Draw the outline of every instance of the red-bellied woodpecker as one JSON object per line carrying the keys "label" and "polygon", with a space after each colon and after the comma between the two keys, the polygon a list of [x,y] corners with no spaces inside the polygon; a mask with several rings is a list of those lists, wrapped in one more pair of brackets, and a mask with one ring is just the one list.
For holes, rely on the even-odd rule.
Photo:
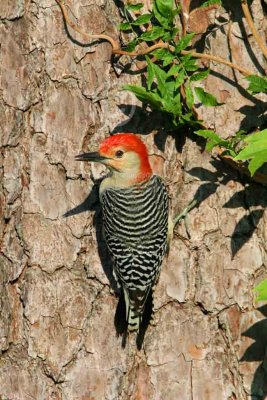
{"label": "red-bellied woodpecker", "polygon": [[146,301],[150,292],[155,285],[158,279],[163,258],[167,249],[168,223],[168,197],[166,189],[161,178],[153,174],[149,161],[146,146],[136,135],[128,133],[121,133],[107,138],[100,144],[99,152],[87,153],[76,156],[76,160],[83,161],[102,162],[110,171],[109,175],[102,180],[100,187],[100,198],[102,206],[105,239],[112,258],[115,278],[118,283],[123,289],[126,307],[126,315],[129,331],[138,330],[143,314]]}

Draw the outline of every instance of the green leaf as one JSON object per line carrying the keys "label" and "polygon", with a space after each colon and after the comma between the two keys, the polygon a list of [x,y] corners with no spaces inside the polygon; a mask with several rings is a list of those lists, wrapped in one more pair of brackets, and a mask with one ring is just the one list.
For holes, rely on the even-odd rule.
{"label": "green leaf", "polygon": [[203,8],[204,7],[208,7],[212,5],[219,4],[217,5],[221,5],[221,0],[209,0],[205,2],[199,7]]}
{"label": "green leaf", "polygon": [[198,68],[198,65],[196,65],[196,60],[192,60],[188,62],[185,66],[186,71],[190,72],[194,72],[194,71],[198,70],[199,66]]}
{"label": "green leaf", "polygon": [[153,64],[148,56],[146,56],[147,66],[147,84],[148,90],[151,90],[151,88],[153,81],[154,77],[154,73]]}
{"label": "green leaf", "polygon": [[122,31],[130,30],[131,28],[131,24],[129,23],[122,23],[118,25],[118,28]]}
{"label": "green leaf", "polygon": [[162,97],[165,97],[167,93],[166,84],[167,75],[165,71],[160,68],[157,64],[152,64],[154,73],[157,80],[158,86],[158,88]]}
{"label": "green leaf", "polygon": [[264,148],[266,148],[267,134],[267,129],[264,129],[264,130],[254,133],[248,136],[244,139],[246,142],[251,143],[259,142],[264,143]]}
{"label": "green leaf", "polygon": [[172,29],[172,30],[165,31],[164,35],[162,36],[162,40],[165,42],[170,42],[175,36],[177,34],[176,29]]}
{"label": "green leaf", "polygon": [[188,55],[184,57],[183,56],[182,60],[181,60],[185,69],[185,70],[190,72],[195,71],[199,69],[199,66],[195,63],[198,61],[190,56],[192,55]]}
{"label": "green leaf", "polygon": [[181,86],[184,82],[185,78],[185,71],[183,70],[181,70],[177,76],[175,81],[176,85],[177,88]]}
{"label": "green leaf", "polygon": [[181,70],[182,66],[181,64],[174,64],[174,66],[173,64],[167,73],[167,77],[173,76],[177,76],[178,72]]}
{"label": "green leaf", "polygon": [[160,61],[162,61],[164,67],[170,64],[175,58],[175,56],[167,49],[161,48],[163,49],[158,49],[152,52],[152,54],[156,56],[156,58]]}
{"label": "green leaf", "polygon": [[226,140],[220,138],[214,131],[210,130],[199,130],[195,131],[195,135],[196,134],[207,139],[206,149],[207,151],[211,151],[215,146],[221,146],[227,148],[231,148],[231,147],[230,143]]}
{"label": "green leaf", "polygon": [[151,20],[152,16],[152,14],[144,14],[140,16],[133,22],[132,21],[132,25],[137,26],[141,25],[146,24]]}
{"label": "green leaf", "polygon": [[245,148],[235,157],[235,160],[243,160],[241,161],[250,160],[248,167],[252,177],[256,171],[265,163],[267,163],[267,128],[265,130],[252,134],[244,139],[247,144]]}
{"label": "green leaf", "polygon": [[234,149],[233,148],[229,148],[222,153],[224,155],[229,155],[234,158],[237,154],[236,153]]}
{"label": "green leaf", "polygon": [[181,115],[181,121],[186,122],[184,123],[188,123],[189,122],[191,126],[196,125],[194,124],[198,125],[199,123],[198,121],[194,121],[193,118],[194,118],[192,112],[188,112],[188,113]]}
{"label": "green leaf", "polygon": [[182,114],[182,106],[180,98],[180,94],[178,94],[178,95],[172,98],[168,97],[164,98],[163,101],[163,111],[167,112],[174,115],[174,116],[178,116]]}
{"label": "green leaf", "polygon": [[140,101],[148,103],[152,106],[156,108],[161,108],[162,104],[160,96],[157,93],[149,92],[144,88],[139,86],[129,85],[127,84],[122,86],[124,90],[128,90],[135,94],[135,95]]}
{"label": "green leaf", "polygon": [[188,46],[195,34],[194,33],[191,33],[187,34],[183,37],[182,37],[178,43],[175,48],[175,52],[178,53],[185,49]]}
{"label": "green leaf", "polygon": [[253,289],[253,291],[258,293],[257,297],[256,298],[257,301],[262,301],[267,300],[267,279],[262,281]]}
{"label": "green leaf", "polygon": [[155,17],[162,27],[169,29],[172,24],[172,20],[170,20],[161,14],[158,10],[154,1],[153,8],[153,13]]}
{"label": "green leaf", "polygon": [[159,61],[163,56],[164,58],[164,56],[168,50],[164,48],[160,48],[155,50],[150,54],[153,54]]}
{"label": "green leaf", "polygon": [[192,107],[194,103],[194,98],[192,90],[189,84],[186,84],[185,86],[186,102],[189,109],[192,109]]}
{"label": "green leaf", "polygon": [[252,92],[253,93],[261,93],[259,92],[267,93],[267,78],[255,75],[251,75],[249,76],[248,76],[244,79],[248,80],[249,84],[248,90]]}
{"label": "green leaf", "polygon": [[213,140],[214,141],[218,143],[221,142],[222,139],[213,131],[211,130],[199,130],[194,132],[196,133],[196,134],[207,139]]}
{"label": "green leaf", "polygon": [[191,82],[198,81],[205,79],[209,74],[210,73],[210,69],[207,69],[207,70],[199,72],[196,73],[191,76],[190,79]]}
{"label": "green leaf", "polygon": [[138,11],[144,7],[144,4],[143,3],[139,3],[137,4],[126,4],[125,7],[127,10],[132,11]]}
{"label": "green leaf", "polygon": [[208,106],[218,106],[222,104],[223,103],[218,103],[216,97],[205,91],[204,90],[204,89],[200,87],[195,87],[197,88],[194,88],[196,94],[199,100],[203,105]]}
{"label": "green leaf", "polygon": [[160,14],[165,17],[169,19],[172,19],[173,1],[174,0],[154,0],[155,2],[155,4]]}
{"label": "green leaf", "polygon": [[267,135],[264,136],[262,140],[257,140],[250,143],[242,150],[241,151],[235,159],[238,160],[247,160],[254,157],[263,152],[265,152],[266,156],[266,162],[267,160]]}
{"label": "green leaf", "polygon": [[136,47],[138,43],[138,39],[135,39],[133,40],[127,44],[127,46],[122,49],[129,52],[130,52],[135,50],[135,46]]}
{"label": "green leaf", "polygon": [[180,57],[180,60],[184,67],[186,71],[195,71],[199,69],[199,67],[196,63],[197,61],[198,60],[194,58],[193,59],[191,54],[187,54],[187,55]]}
{"label": "green leaf", "polygon": [[169,52],[167,53],[166,53],[164,57],[162,59],[162,63],[163,67],[165,67],[172,63],[175,58],[175,56]]}
{"label": "green leaf", "polygon": [[237,131],[232,139],[235,142],[239,142],[244,139],[247,135],[247,132],[244,130],[240,130],[238,131]]}
{"label": "green leaf", "polygon": [[174,80],[172,79],[170,80],[166,80],[166,82],[165,83],[168,94],[168,96],[172,98],[175,90],[176,89],[176,85]]}
{"label": "green leaf", "polygon": [[140,38],[141,39],[145,41],[152,41],[159,38],[160,37],[164,34],[164,29],[161,27],[156,26],[151,30],[146,32],[141,35]]}
{"label": "green leaf", "polygon": [[267,156],[266,151],[261,151],[263,152],[259,152],[256,157],[253,158],[249,163],[248,168],[250,172],[251,176],[253,176],[257,170],[267,162]]}

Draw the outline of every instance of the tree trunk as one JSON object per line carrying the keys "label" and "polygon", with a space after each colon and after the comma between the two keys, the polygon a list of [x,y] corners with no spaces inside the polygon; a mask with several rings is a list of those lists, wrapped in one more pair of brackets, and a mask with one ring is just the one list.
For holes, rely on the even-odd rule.
{"label": "tree trunk", "polygon": [[[119,65],[112,64],[111,45],[105,42],[80,47],[81,36],[72,31],[67,35],[60,9],[54,0],[1,0],[0,9],[0,56],[1,176],[0,331],[1,360],[0,365],[0,399],[17,400],[101,400],[222,400],[265,399],[267,392],[266,348],[267,307],[255,308],[252,289],[266,274],[267,255],[266,242],[267,238],[266,187],[253,183],[219,159],[214,159],[192,138],[169,135],[162,119],[155,113],[148,113],[130,93],[120,91],[125,82],[139,82],[139,77],[123,73],[118,76]],[[133,334],[123,349],[115,332],[114,316],[118,300],[110,282],[110,265],[100,234],[97,197],[92,177],[97,178],[104,172],[97,167],[74,161],[74,156],[83,151],[94,150],[105,136],[118,131],[139,132],[148,146],[154,166],[166,181],[172,201],[172,215],[177,214],[195,197],[200,203],[187,217],[187,227],[183,222],[176,229],[169,256],[164,263],[155,294],[155,310],[154,321],[147,330],[142,351],[137,351]],[[183,6],[189,29],[201,36],[214,21],[222,26],[200,43],[202,50],[228,59],[230,48],[233,61],[258,73],[263,71],[264,61],[256,42],[244,20],[239,2],[224,1],[225,10],[216,6],[200,10],[193,9],[197,2],[184,0]],[[198,108],[199,113],[207,125],[226,137],[241,129],[251,130],[264,122],[264,96],[254,97],[244,90],[247,84],[239,73],[219,64],[211,64],[212,74],[204,83],[205,88],[225,104],[216,108]],[[69,14],[76,17],[80,28],[91,33],[107,33],[118,40],[119,4],[110,0],[67,0]],[[260,0],[252,2],[252,11],[257,28],[264,37],[266,22]]]}

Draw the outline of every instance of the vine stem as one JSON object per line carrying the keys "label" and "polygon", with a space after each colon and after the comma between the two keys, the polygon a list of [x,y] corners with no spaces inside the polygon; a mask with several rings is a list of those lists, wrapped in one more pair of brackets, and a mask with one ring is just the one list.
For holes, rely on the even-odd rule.
{"label": "vine stem", "polygon": [[[182,50],[180,54],[185,55],[191,54],[191,55],[196,58],[205,59],[220,63],[228,66],[232,68],[237,70],[245,76],[251,75],[254,73],[253,72],[229,61],[217,56],[203,53],[199,53],[194,51],[186,50]],[[160,48],[166,48],[172,51],[175,49],[167,43],[158,43],[154,45],[150,47],[149,47],[143,51],[137,52],[128,52],[120,49],[114,50],[113,51],[114,54],[126,55],[131,56],[140,56],[148,54],[153,51]]]}
{"label": "vine stem", "polygon": [[187,214],[194,208],[197,206],[198,202],[198,200],[197,199],[193,199],[182,211],[182,212],[173,219],[173,226],[175,227],[180,221],[182,219],[186,218]]}
{"label": "vine stem", "polygon": [[65,6],[61,0],[55,0],[56,2],[59,6],[62,12],[64,18],[67,24],[68,25],[74,30],[79,33],[86,39],[97,39],[95,40],[102,39],[107,41],[111,44],[113,51],[113,52],[120,48],[120,46],[118,42],[117,42],[111,37],[107,35],[103,34],[89,34],[82,31],[76,24],[71,21],[66,10]]}
{"label": "vine stem", "polygon": [[196,58],[200,58],[209,60],[217,62],[228,66],[232,68],[237,70],[245,76],[251,75],[254,73],[253,72],[240,66],[236,64],[234,64],[229,61],[217,56],[203,53],[198,53],[194,51],[190,51],[184,50],[180,53],[184,55],[188,54],[192,54],[191,55]]}
{"label": "vine stem", "polygon": [[251,31],[257,42],[265,57],[266,59],[267,57],[267,47],[266,47],[264,42],[258,32],[256,28],[252,19],[252,17],[248,7],[247,0],[241,0],[241,6],[246,19]]}
{"label": "vine stem", "polygon": [[[102,39],[108,41],[111,45],[113,54],[123,55],[127,55],[133,57],[142,56],[148,54],[157,49],[161,48],[165,48],[174,51],[174,48],[167,43],[160,42],[153,45],[142,51],[136,52],[128,52],[121,49],[119,43],[111,37],[107,35],[103,34],[89,34],[82,31],[76,24],[72,22],[68,16],[65,6],[61,0],[55,0],[61,9],[64,18],[66,22],[72,29],[81,34],[84,38],[91,39]],[[199,53],[194,51],[182,50],[180,54],[185,55],[191,54],[195,58],[211,60],[212,61],[229,66],[229,67],[237,70],[245,76],[252,75],[253,72],[229,61],[217,56],[203,53]]]}

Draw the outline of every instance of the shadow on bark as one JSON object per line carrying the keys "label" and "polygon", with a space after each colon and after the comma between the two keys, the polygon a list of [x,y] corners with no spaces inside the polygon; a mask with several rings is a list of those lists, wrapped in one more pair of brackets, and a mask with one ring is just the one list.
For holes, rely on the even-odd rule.
{"label": "shadow on bark", "polygon": [[98,250],[99,255],[104,272],[108,279],[113,290],[117,293],[118,288],[115,280],[113,276],[113,269],[111,259],[103,236],[102,227],[102,216],[101,207],[99,199],[99,187],[102,179],[94,181],[94,186],[89,194],[83,202],[70,210],[67,211],[63,216],[65,218],[85,212],[90,211],[94,211],[93,224],[96,230],[96,234]]}
{"label": "shadow on bark", "polygon": [[188,124],[181,124],[180,126],[176,126],[173,124],[169,114],[156,110],[147,109],[147,105],[143,105],[142,107],[131,104],[121,104],[117,106],[123,114],[129,117],[125,122],[120,123],[112,130],[111,134],[114,134],[122,132],[127,133],[134,133],[146,136],[147,135],[156,132],[154,138],[155,144],[160,151],[164,151],[166,141],[168,137],[172,137],[174,139],[177,152],[181,153],[187,137],[188,138],[197,143],[204,149],[204,140],[194,134],[194,130],[199,129],[200,125],[197,121],[192,121]]}
{"label": "shadow on bark", "polygon": [[[234,256],[246,242],[250,239],[258,225],[264,213],[264,210],[267,206],[267,190],[263,186],[256,184],[252,183],[241,191],[234,194],[230,200],[226,203],[224,205],[225,208],[239,208],[243,207],[247,210],[247,214],[242,217],[238,222],[233,233],[231,241],[232,254],[234,258]],[[256,209],[251,210],[252,207],[261,207]]]}
{"label": "shadow on bark", "polygon": [[[240,95],[251,103],[251,105],[245,105],[235,110],[239,112],[245,116],[240,123],[239,130],[244,130],[248,133],[255,131],[259,126],[263,130],[266,126],[266,102],[260,99],[258,99],[247,91],[246,89],[241,86],[237,80],[230,79],[230,78],[224,75],[219,72],[211,70],[210,75],[218,78],[222,80],[236,88]],[[231,133],[234,134],[234,132]]]}
{"label": "shadow on bark", "polygon": [[[246,214],[238,221],[232,234],[231,243],[232,256],[233,258],[243,246],[250,239],[258,225],[262,217],[267,204],[266,188],[257,183],[250,183],[250,185],[245,187],[242,191],[236,193],[222,206],[225,208],[242,208],[246,210]],[[199,206],[201,202],[216,192],[219,185],[226,185],[231,180],[242,181],[247,178],[239,175],[239,173],[232,170],[227,171],[227,168],[223,162],[216,160],[211,161],[211,163],[217,170],[216,172],[212,172],[204,168],[200,167],[193,168],[186,172],[191,175],[197,177],[202,181],[206,181],[198,189],[194,197],[197,201]],[[256,209],[250,209],[253,207],[261,207]]]}
{"label": "shadow on bark", "polygon": [[174,128],[173,124],[170,124],[170,119],[167,115],[162,112],[158,111],[149,110],[146,105],[140,106],[133,104],[122,104],[124,103],[118,105],[118,107],[123,114],[129,118],[115,126],[111,133],[112,134],[121,132],[128,133],[134,133],[144,135],[149,135],[152,131],[156,131],[161,134],[178,128]]}
{"label": "shadow on bark", "polygon": [[[265,400],[267,393],[267,359],[266,355],[267,341],[267,319],[266,318],[262,320],[256,323],[247,330],[241,334],[246,337],[248,337],[254,340],[250,347],[248,347],[240,361],[243,362],[261,362],[256,371],[255,372],[251,386],[251,400]],[[267,318],[267,309],[267,305],[263,306],[258,308],[258,312],[259,311]]]}

